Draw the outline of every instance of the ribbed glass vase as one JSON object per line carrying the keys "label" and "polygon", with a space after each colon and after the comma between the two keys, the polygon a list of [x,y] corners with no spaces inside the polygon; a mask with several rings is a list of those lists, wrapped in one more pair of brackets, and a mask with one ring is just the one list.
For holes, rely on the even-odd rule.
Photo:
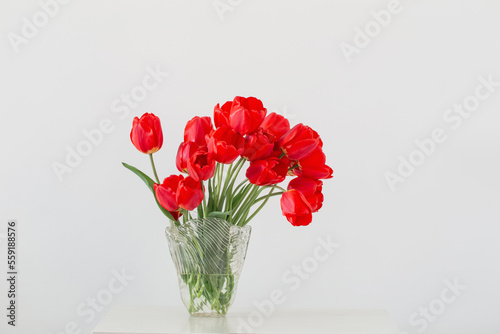
{"label": "ribbed glass vase", "polygon": [[238,282],[246,255],[251,229],[248,225],[243,227],[235,226],[222,219],[214,218],[203,218],[191,220],[178,226],[173,225],[166,228],[166,233],[172,258],[177,270],[181,298],[189,313],[193,316],[220,317],[225,316],[235,297]]}

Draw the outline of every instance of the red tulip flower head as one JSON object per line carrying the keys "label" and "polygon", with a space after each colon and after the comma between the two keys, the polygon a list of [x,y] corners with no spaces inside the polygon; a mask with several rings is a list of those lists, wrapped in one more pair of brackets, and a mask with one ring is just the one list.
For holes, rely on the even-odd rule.
{"label": "red tulip flower head", "polygon": [[229,118],[230,126],[239,133],[244,135],[252,132],[258,129],[265,117],[267,112],[262,103],[259,99],[252,97],[245,98],[241,97],[236,97],[233,102]]}
{"label": "red tulip flower head", "polygon": [[208,141],[208,145],[209,153],[212,154],[214,159],[218,162],[226,164],[229,164],[235,161],[243,151],[244,143],[244,137],[232,129],[228,127],[220,127],[212,133]]}
{"label": "red tulip flower head", "polygon": [[165,178],[162,184],[154,184],[154,189],[156,197],[161,206],[167,210],[177,219],[181,216],[180,209],[193,210],[202,202],[204,196],[201,185],[201,182],[195,180],[189,176],[185,178],[181,175],[172,175],[166,178]]}
{"label": "red tulip flower head", "polygon": [[184,142],[194,142],[200,146],[206,146],[206,136],[210,134],[213,128],[210,117],[199,117],[197,116],[187,122],[184,133]]}
{"label": "red tulip flower head", "polygon": [[179,182],[178,187],[176,194],[176,200],[179,206],[180,207],[188,211],[193,210],[199,206],[203,200],[204,194],[202,189],[201,182],[196,180],[189,176]]}
{"label": "red tulip flower head", "polygon": [[188,174],[194,179],[198,181],[202,181],[207,180],[214,175],[216,165],[216,161],[214,160],[206,147],[202,147],[197,150],[190,158],[187,164]]}
{"label": "red tulip flower head", "polygon": [[292,169],[292,172],[294,175],[303,176],[314,179],[327,179],[332,178],[333,174],[333,169],[326,164],[326,157],[324,153],[320,147],[317,147],[311,154],[305,158],[301,159],[297,161],[297,168]]}
{"label": "red tulip flower head", "polygon": [[318,211],[322,207],[323,199],[322,188],[323,182],[321,181],[299,176],[290,181],[287,190],[293,190],[291,189],[297,190],[304,195],[305,198],[310,205],[313,213]]}
{"label": "red tulip flower head", "polygon": [[299,123],[290,130],[284,135],[279,139],[279,145],[288,158],[292,160],[298,160],[304,158],[308,156],[318,147],[322,147],[323,144],[317,132],[309,127]]}
{"label": "red tulip flower head", "polygon": [[267,110],[263,106],[262,102],[258,99],[254,97],[249,97],[247,98],[236,96],[233,101],[227,101],[221,108],[218,104],[214,109],[214,123],[217,128],[227,126],[229,126],[237,132],[243,135],[253,132],[258,129],[267,114]]}
{"label": "red tulip flower head", "polygon": [[178,212],[180,208],[177,202],[176,197],[178,186],[180,181],[185,178],[181,175],[172,175],[166,178],[165,178],[162,184],[154,184],[154,189],[156,197],[161,206],[171,213],[175,218],[174,214],[180,216]]}
{"label": "red tulip flower head", "polygon": [[309,203],[303,194],[297,190],[293,189],[287,191],[283,193],[280,201],[282,213],[292,225],[297,226],[305,226],[310,224],[312,220],[312,209]]}
{"label": "red tulip flower head", "polygon": [[272,134],[265,132],[262,129],[247,135],[245,139],[245,147],[242,156],[246,158],[250,161],[260,160],[268,158],[271,156],[274,148],[274,138],[275,138]]}
{"label": "red tulip flower head", "polygon": [[277,114],[273,112],[267,115],[260,127],[266,132],[271,134],[277,139],[279,139],[290,130],[290,125],[288,120],[284,116]]}
{"label": "red tulip flower head", "polygon": [[233,101],[228,101],[222,105],[222,107],[218,104],[215,106],[214,111],[214,124],[216,128],[223,127],[230,127],[229,118],[230,112],[232,107]]}
{"label": "red tulip flower head", "polygon": [[280,159],[272,157],[264,160],[258,160],[251,162],[246,172],[246,175],[250,183],[261,186],[271,185],[279,183],[284,181],[288,171],[288,167],[286,162]]}
{"label": "red tulip flower head", "polygon": [[199,146],[194,142],[184,142],[180,144],[177,154],[176,159],[176,166],[179,171],[184,173],[188,173],[188,163],[190,159],[199,148]]}
{"label": "red tulip flower head", "polygon": [[151,113],[146,113],[140,117],[142,118],[135,117],[133,121],[132,129],[130,135],[131,140],[134,146],[141,152],[147,154],[151,154],[156,152],[162,147],[163,141],[163,135],[160,120],[158,117]]}

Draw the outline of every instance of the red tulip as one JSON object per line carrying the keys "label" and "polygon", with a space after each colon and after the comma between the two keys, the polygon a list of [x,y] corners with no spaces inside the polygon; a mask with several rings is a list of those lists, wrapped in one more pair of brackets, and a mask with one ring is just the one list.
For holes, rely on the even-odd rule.
{"label": "red tulip", "polygon": [[326,157],[321,148],[317,147],[308,157],[297,161],[297,167],[292,169],[292,174],[299,176],[303,176],[314,179],[328,179],[333,177],[333,172],[332,168],[326,165]]}
{"label": "red tulip", "polygon": [[284,116],[277,114],[273,112],[267,115],[260,127],[265,130],[265,132],[269,133],[275,136],[276,139],[279,139],[286,133],[290,130],[290,125],[288,120]]}
{"label": "red tulip", "polygon": [[197,143],[200,146],[206,146],[206,135],[209,135],[213,128],[210,117],[199,117],[197,116],[187,122],[184,133],[184,142],[189,142],[189,141]]}
{"label": "red tulip", "polygon": [[214,109],[214,121],[216,128],[229,126],[237,132],[243,135],[253,132],[261,125],[266,115],[267,111],[260,100],[254,97],[249,97],[247,98],[236,96],[233,101],[228,101],[221,107],[218,103]]}
{"label": "red tulip", "polygon": [[208,148],[209,152],[217,162],[228,164],[232,163],[242,153],[244,145],[244,137],[240,134],[228,127],[220,127],[212,133],[208,141]]}
{"label": "red tulip", "polygon": [[192,155],[187,164],[187,168],[190,176],[197,181],[206,180],[210,178],[214,175],[216,164],[215,160],[214,160],[206,147],[200,148]]}
{"label": "red tulip", "polygon": [[274,136],[261,130],[257,131],[247,135],[245,139],[245,147],[243,151],[242,156],[246,158],[250,161],[260,160],[268,158],[272,155],[274,147]]}
{"label": "red tulip", "polygon": [[308,156],[318,147],[322,147],[323,144],[317,132],[309,127],[299,123],[290,130],[284,135],[279,139],[279,145],[288,158],[294,160],[298,160],[304,158]]}
{"label": "red tulip", "polygon": [[163,137],[160,119],[152,113],[146,113],[139,118],[137,117],[134,118],[132,128],[130,135],[131,140],[133,144],[137,149],[143,153],[147,154],[151,154],[156,152],[162,147],[163,141]]}
{"label": "red tulip", "polygon": [[300,176],[299,177],[292,179],[289,184],[287,190],[293,190],[291,189],[297,190],[302,193],[310,205],[313,213],[318,211],[322,207],[323,199],[322,188],[323,182],[319,180],[315,180]]}
{"label": "red tulip", "polygon": [[253,132],[261,125],[266,115],[267,111],[260,100],[254,97],[242,98],[244,97],[235,97],[232,106],[229,117],[230,126],[237,132],[243,135]]}
{"label": "red tulip", "polygon": [[246,172],[246,176],[252,184],[261,186],[270,185],[276,184],[283,181],[287,175],[288,169],[287,163],[282,160],[273,157],[263,160],[257,160],[252,162]]}
{"label": "red tulip", "polygon": [[214,123],[216,128],[223,127],[228,127],[230,126],[229,121],[229,117],[233,102],[234,101],[227,101],[221,108],[219,104],[215,105],[214,112]]}
{"label": "red tulip", "polygon": [[201,182],[196,180],[189,176],[179,182],[177,191],[176,196],[176,200],[180,207],[184,209],[189,211],[194,209],[199,206],[203,199],[204,195],[201,184]]}
{"label": "red tulip", "polygon": [[283,193],[280,201],[282,213],[292,225],[297,226],[305,226],[310,224],[312,220],[312,209],[310,205],[303,194],[297,190],[293,189],[287,191]]}
{"label": "red tulip", "polygon": [[176,200],[176,195],[178,188],[179,182],[185,178],[181,175],[172,175],[166,178],[165,178],[162,184],[154,184],[154,188],[156,196],[158,201],[162,207],[169,211],[174,212],[179,210],[179,206]]}
{"label": "red tulip", "polygon": [[188,161],[199,148],[199,147],[196,143],[192,142],[184,142],[180,144],[177,154],[176,159],[176,165],[177,169],[181,172],[188,173]]}

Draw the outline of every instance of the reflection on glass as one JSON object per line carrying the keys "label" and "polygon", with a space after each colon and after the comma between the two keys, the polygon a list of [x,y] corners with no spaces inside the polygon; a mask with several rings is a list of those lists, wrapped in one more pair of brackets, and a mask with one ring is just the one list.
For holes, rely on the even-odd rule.
{"label": "reflection on glass", "polygon": [[227,320],[225,317],[196,317],[188,316],[188,325],[189,333],[229,333],[229,328]]}

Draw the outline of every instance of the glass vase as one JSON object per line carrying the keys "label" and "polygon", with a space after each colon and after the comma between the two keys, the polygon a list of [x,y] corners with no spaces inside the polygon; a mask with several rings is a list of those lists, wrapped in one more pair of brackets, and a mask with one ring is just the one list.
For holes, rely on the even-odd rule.
{"label": "glass vase", "polygon": [[181,298],[188,311],[192,316],[221,317],[225,316],[235,297],[238,282],[246,255],[251,229],[248,225],[243,227],[235,226],[222,219],[214,218],[203,218],[191,220],[178,226],[174,225],[167,227],[166,232],[170,252],[177,271]]}

